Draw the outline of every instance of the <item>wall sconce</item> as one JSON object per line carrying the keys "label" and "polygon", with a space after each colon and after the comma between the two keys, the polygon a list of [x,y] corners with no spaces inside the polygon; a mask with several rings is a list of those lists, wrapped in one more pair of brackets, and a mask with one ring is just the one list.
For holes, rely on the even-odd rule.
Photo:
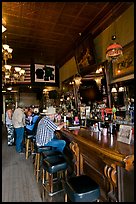
{"label": "wall sconce", "polygon": [[119,92],[124,92],[125,91],[124,87],[119,87]]}
{"label": "wall sconce", "polygon": [[74,83],[74,81],[70,82],[69,81],[69,85],[73,85]]}
{"label": "wall sconce", "polygon": [[117,89],[114,87],[112,87],[111,92],[112,93],[117,93]]}
{"label": "wall sconce", "polygon": [[74,81],[76,86],[80,86],[82,78],[79,74],[76,74],[74,78],[73,77],[73,81]]}
{"label": "wall sconce", "polygon": [[98,85],[102,85],[101,84],[102,77],[98,77],[94,79]]}
{"label": "wall sconce", "polygon": [[102,68],[103,70],[104,66],[100,66],[96,71],[97,74],[102,73]]}
{"label": "wall sconce", "polygon": [[48,89],[44,88],[46,89],[43,89],[43,94],[48,94]]}

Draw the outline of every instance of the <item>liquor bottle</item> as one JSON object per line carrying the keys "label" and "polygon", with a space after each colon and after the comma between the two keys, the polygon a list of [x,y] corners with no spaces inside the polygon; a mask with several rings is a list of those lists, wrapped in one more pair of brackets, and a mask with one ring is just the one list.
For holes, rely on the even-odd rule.
{"label": "liquor bottle", "polygon": [[116,120],[116,109],[114,105],[113,106],[112,110],[113,116],[113,120]]}

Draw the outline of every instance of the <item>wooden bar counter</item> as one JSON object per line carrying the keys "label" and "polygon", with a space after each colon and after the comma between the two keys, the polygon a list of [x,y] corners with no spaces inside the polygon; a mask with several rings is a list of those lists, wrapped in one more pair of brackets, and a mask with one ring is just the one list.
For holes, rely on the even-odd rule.
{"label": "wooden bar counter", "polygon": [[130,145],[117,141],[117,136],[113,135],[109,135],[105,136],[97,133],[92,132],[89,128],[83,128],[72,130],[67,129],[69,128],[64,128],[59,131],[58,137],[65,140],[67,144],[67,147],[65,152],[67,155],[67,151],[71,151],[74,156],[73,160],[72,157],[68,157],[70,163],[74,163],[76,175],[82,174],[83,173],[88,175],[96,181],[100,186],[101,192],[101,196],[100,201],[104,201],[111,202],[111,201],[124,202],[128,201],[133,202],[134,200],[134,145],[130,143]]}

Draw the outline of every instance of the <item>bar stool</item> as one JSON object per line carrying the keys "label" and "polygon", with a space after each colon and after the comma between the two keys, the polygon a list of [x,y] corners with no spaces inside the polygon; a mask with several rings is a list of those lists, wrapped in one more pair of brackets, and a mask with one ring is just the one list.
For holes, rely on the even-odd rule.
{"label": "bar stool", "polygon": [[25,149],[26,155],[26,159],[28,159],[29,155],[29,153],[32,154],[34,150],[33,139],[34,139],[34,135],[32,134],[30,135],[26,134],[26,151]]}
{"label": "bar stool", "polygon": [[[83,169],[83,158],[81,154],[80,153],[78,145],[76,142],[72,141],[69,146],[70,146],[70,148],[74,154],[75,161],[74,163],[75,167],[74,176],[68,177],[64,185],[65,189],[65,197],[64,199],[66,203],[68,198],[69,198],[71,202],[92,202],[97,201],[100,195],[100,189],[98,184],[92,179],[88,176],[83,174],[83,170],[80,170]],[[81,167],[82,165],[82,168]]]}
{"label": "bar stool", "polygon": [[46,158],[48,155],[48,157],[50,156],[57,155],[61,155],[63,154],[59,151],[57,151],[55,147],[47,146],[40,146],[40,147],[36,145],[36,142],[35,145],[35,150],[36,156],[35,154],[34,169],[34,175],[36,175],[36,179],[38,183],[39,179],[40,165],[41,162],[42,164],[42,160]]}
{"label": "bar stool", "polygon": [[98,201],[98,199],[100,195],[100,189],[98,184],[88,176],[86,175],[80,175],[78,176],[71,177],[66,181],[65,186],[65,202],[67,202],[67,198],[69,198],[71,202],[91,202]]}
{"label": "bar stool", "polygon": [[[55,155],[51,156],[47,156],[44,160],[43,158],[42,167],[43,171],[42,172],[42,178],[43,194],[43,198],[44,196],[45,189],[48,192],[49,196],[53,196],[55,194],[60,192],[60,191],[64,190],[63,184],[65,179],[67,175],[67,168],[68,166],[65,157],[62,155]],[[57,182],[57,186],[60,187],[59,185],[61,182],[61,189],[54,190],[54,185],[55,181]],[[57,174],[57,178],[54,179],[53,176],[55,174]],[[46,181],[45,178],[45,174],[46,176]]]}
{"label": "bar stool", "polygon": [[34,175],[36,175],[36,180],[38,183],[39,179],[40,165],[40,164],[42,160],[42,156],[41,158],[42,153],[47,151],[50,152],[48,151],[53,150],[53,147],[49,146],[37,146],[35,143],[35,150],[36,156],[35,154],[34,168]]}

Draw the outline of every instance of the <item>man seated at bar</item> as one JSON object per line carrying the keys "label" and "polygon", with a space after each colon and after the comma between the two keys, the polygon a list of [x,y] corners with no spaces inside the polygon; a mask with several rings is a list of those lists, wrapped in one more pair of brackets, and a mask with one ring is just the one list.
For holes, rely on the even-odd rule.
{"label": "man seated at bar", "polygon": [[32,113],[32,110],[28,110],[26,119],[24,120],[26,120],[26,124],[25,129],[27,134],[33,134],[33,131],[36,123],[39,117],[39,115],[37,114]]}
{"label": "man seated at bar", "polygon": [[62,152],[63,152],[64,149],[66,145],[66,142],[63,140],[57,139],[56,134],[55,136],[55,131],[58,130],[59,130],[66,124],[64,123],[59,124],[61,125],[56,125],[53,121],[52,119],[53,115],[54,114],[50,114],[47,116],[45,116],[39,121],[37,129],[36,138],[36,142],[37,146],[49,146],[56,147],[56,150]]}

